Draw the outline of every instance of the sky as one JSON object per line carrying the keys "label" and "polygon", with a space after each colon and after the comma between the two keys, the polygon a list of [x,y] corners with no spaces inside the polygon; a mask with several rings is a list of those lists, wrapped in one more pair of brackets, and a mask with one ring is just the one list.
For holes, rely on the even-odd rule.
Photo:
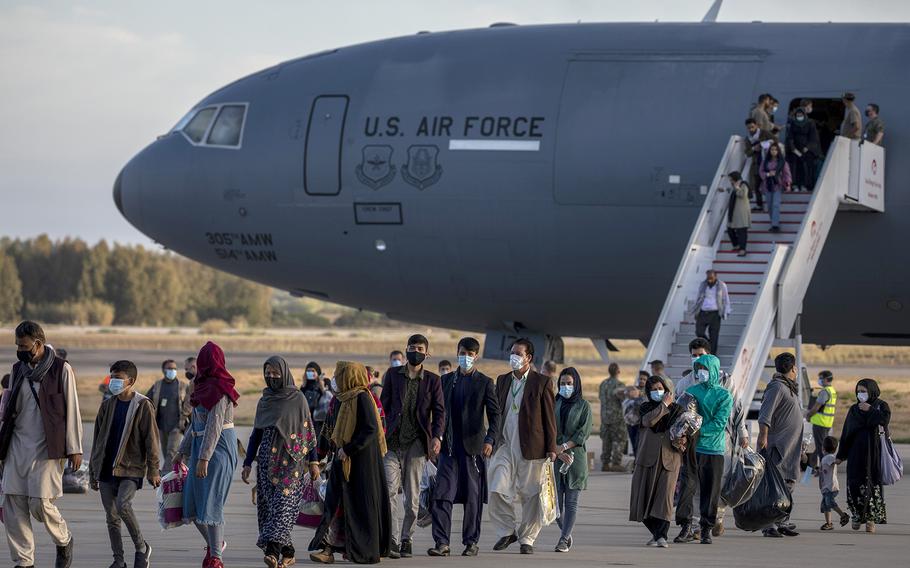
{"label": "sky", "polygon": [[[711,0],[455,0],[364,0],[204,1],[170,0],[26,1],[2,0],[0,12],[0,236],[31,237],[44,232],[55,238],[79,237],[93,243],[99,240],[152,244],[120,216],[111,199],[111,187],[120,168],[140,149],[170,129],[200,98],[235,79],[281,61],[331,48],[418,32],[483,27],[498,21],[524,24],[613,21],[699,21],[710,6]],[[910,21],[910,2],[903,0],[801,0],[798,4],[788,0],[726,0],[718,21]]]}

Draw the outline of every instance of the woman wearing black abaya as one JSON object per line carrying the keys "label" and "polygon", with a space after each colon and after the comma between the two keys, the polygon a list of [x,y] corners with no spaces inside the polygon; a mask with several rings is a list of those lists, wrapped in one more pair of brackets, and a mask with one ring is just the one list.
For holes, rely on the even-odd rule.
{"label": "woman wearing black abaya", "polygon": [[369,390],[369,381],[365,367],[358,363],[338,362],[334,376],[337,387],[337,412],[332,429],[331,442],[334,455],[330,471],[323,518],[310,545],[310,550],[320,550],[309,555],[312,561],[323,563],[334,562],[334,552],[343,552],[348,560],[357,563],[375,563],[388,554],[391,541],[391,519],[388,492],[382,461],[386,449],[379,411]]}
{"label": "woman wearing black abaya", "polygon": [[891,413],[888,404],[880,398],[880,388],[874,380],[866,378],[858,382],[855,390],[858,403],[850,407],[844,423],[837,455],[837,464],[847,460],[847,504],[851,512],[853,529],[858,531],[864,522],[868,533],[875,533],[875,524],[885,524],[887,520],[885,503],[883,497],[880,466],[881,452],[881,428],[887,436]]}

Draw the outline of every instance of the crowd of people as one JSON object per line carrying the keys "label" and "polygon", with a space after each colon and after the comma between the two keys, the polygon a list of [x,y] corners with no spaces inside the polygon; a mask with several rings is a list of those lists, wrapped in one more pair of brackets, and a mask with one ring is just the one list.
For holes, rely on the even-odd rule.
{"label": "crowd of people", "polygon": [[[509,372],[492,379],[478,369],[480,341],[466,336],[456,343],[457,362],[441,377],[423,365],[431,353],[429,339],[419,334],[409,337],[405,351],[395,351],[383,376],[359,363],[340,361],[328,377],[314,361],[306,365],[304,385],[297,384],[286,360],[275,354],[262,363],[262,387],[240,479],[255,486],[258,533],[255,543],[269,568],[288,568],[297,558],[292,536],[305,486],[325,478],[322,517],[308,546],[312,562],[333,563],[337,554],[356,564],[411,557],[421,486],[429,460],[435,463],[435,483],[425,506],[430,510],[433,544],[428,556],[450,556],[453,505],[463,505],[462,556],[477,556],[485,504],[501,551],[518,542],[520,554],[532,554],[542,527],[555,519],[561,531],[553,551],[570,552],[580,495],[588,487],[589,463],[586,447],[594,417],[578,370],[569,366],[555,373],[557,394],[550,377],[534,369],[535,347],[529,339],[517,339],[510,348]],[[162,376],[144,396],[135,389],[139,370],[131,360],[113,362],[105,387],[110,396],[102,402],[95,420],[88,470],[91,488],[99,492],[109,534],[114,568],[127,566],[120,528],[125,524],[134,547],[133,567],[148,567],[152,553],[131,503],[145,483],[158,488],[165,473],[184,471],[181,524],[195,525],[205,544],[204,568],[223,568],[225,506],[240,455],[233,413],[240,397],[220,346],[208,341],[195,357],[183,362],[188,384],[179,379],[174,359],[162,363]],[[724,532],[720,487],[738,450],[751,446],[742,406],[731,394],[729,381],[706,338],[691,341],[692,369],[674,382],[658,360],[626,387],[614,362],[599,389],[604,471],[622,471],[627,445],[635,452],[629,520],[643,523],[650,533],[649,546],[667,548],[671,521],[681,528],[674,541],[710,543]],[[35,549],[31,517],[44,525],[57,549],[56,568],[72,566],[76,539],[57,508],[65,462],[79,470],[82,460],[82,425],[74,370],[48,343],[42,326],[27,320],[16,328],[17,359],[0,399],[3,512],[9,550],[16,567],[34,567]],[[813,421],[816,444],[813,465],[817,470],[826,530],[833,530],[832,511],[840,523],[871,532],[886,519],[878,440],[887,433],[891,412],[873,379],[859,381],[839,440],[830,436],[837,394],[830,371],[819,374],[820,395],[805,413],[799,405],[795,356],[785,352],[775,359],[776,373],[764,392],[755,446],[792,486],[799,475],[803,418]],[[679,438],[670,430],[691,404],[703,420],[699,429]],[[797,536],[796,527],[785,518],[763,529],[767,537]],[[847,462],[846,512],[838,506],[837,465]],[[551,515],[541,497],[549,471],[554,480],[557,515]]]}
{"label": "crowd of people", "polygon": [[747,256],[748,232],[752,224],[751,212],[768,212],[770,219],[770,233],[781,232],[781,207],[783,193],[796,191],[809,192],[814,191],[825,157],[825,153],[835,134],[857,141],[884,145],[885,125],[879,114],[881,108],[875,103],[868,103],[865,108],[866,122],[864,126],[854,93],[846,92],[841,97],[844,114],[839,126],[830,136],[823,136],[822,113],[814,110],[812,99],[801,99],[789,114],[784,124],[778,124],[776,120],[780,102],[768,93],[760,94],[746,121],[745,155],[752,160],[747,180],[740,171],[729,172],[730,190],[730,201],[727,213],[728,236],[733,250],[741,257]]}

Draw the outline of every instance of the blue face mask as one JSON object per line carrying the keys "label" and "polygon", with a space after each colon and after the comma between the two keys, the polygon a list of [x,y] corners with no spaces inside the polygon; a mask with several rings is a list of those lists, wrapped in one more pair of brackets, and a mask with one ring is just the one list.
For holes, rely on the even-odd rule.
{"label": "blue face mask", "polygon": [[306,374],[306,379],[309,380],[316,380],[317,376],[315,370],[307,370],[305,374]]}
{"label": "blue face mask", "polygon": [[109,382],[108,388],[112,395],[117,395],[124,391],[126,385],[124,380],[122,379],[112,377]]}
{"label": "blue face mask", "polygon": [[458,355],[458,363],[462,370],[469,371],[472,369],[474,365],[475,357],[467,355]]}
{"label": "blue face mask", "polygon": [[703,382],[708,381],[710,375],[708,369],[700,369],[695,372],[696,374],[696,380],[699,382]]}
{"label": "blue face mask", "polygon": [[574,386],[570,385],[561,385],[559,389],[559,393],[562,397],[567,399],[571,397],[574,391]]}
{"label": "blue face mask", "polygon": [[176,379],[177,377],[177,373],[176,369],[166,369],[165,372],[165,378],[172,381]]}
{"label": "blue face mask", "polygon": [[651,391],[649,395],[652,401],[656,402],[660,402],[663,399],[664,395],[664,391],[662,390],[653,390],[655,391]]}

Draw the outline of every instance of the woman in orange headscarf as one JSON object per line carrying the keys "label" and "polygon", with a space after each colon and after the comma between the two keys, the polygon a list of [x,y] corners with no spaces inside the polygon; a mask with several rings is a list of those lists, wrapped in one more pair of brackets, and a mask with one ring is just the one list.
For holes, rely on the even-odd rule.
{"label": "woman in orange headscarf", "polygon": [[388,554],[391,540],[389,498],[382,461],[386,448],[379,412],[373,397],[369,391],[369,378],[365,367],[359,363],[338,362],[334,376],[339,406],[331,437],[333,451],[323,519],[310,546],[310,550],[319,550],[310,555],[311,561],[323,563],[333,563],[335,552],[343,552],[350,561],[357,563],[375,563]]}

